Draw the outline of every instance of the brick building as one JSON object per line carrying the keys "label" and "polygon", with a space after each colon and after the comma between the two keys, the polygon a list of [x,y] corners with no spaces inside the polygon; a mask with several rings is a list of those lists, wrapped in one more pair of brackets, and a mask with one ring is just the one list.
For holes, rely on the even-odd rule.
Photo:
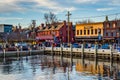
{"label": "brick building", "polygon": [[40,43],[41,42],[46,41],[51,42],[55,42],[59,43],[60,41],[64,43],[67,43],[68,42],[68,38],[69,38],[69,42],[72,43],[74,40],[74,31],[72,27],[73,27],[72,23],[69,23],[69,36],[68,33],[68,23],[65,21],[61,22],[58,22],[50,25],[44,26],[44,24],[41,24],[41,26],[39,26],[39,30],[37,32],[36,39],[38,39]]}

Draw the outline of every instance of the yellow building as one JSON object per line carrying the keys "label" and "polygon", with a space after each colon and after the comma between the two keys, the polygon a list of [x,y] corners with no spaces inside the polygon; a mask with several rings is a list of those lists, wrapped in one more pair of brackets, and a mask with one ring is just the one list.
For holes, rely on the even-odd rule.
{"label": "yellow building", "polygon": [[103,33],[103,22],[99,22],[95,23],[86,23],[80,24],[76,24],[76,32],[75,37],[77,42],[82,41],[97,41],[102,39]]}

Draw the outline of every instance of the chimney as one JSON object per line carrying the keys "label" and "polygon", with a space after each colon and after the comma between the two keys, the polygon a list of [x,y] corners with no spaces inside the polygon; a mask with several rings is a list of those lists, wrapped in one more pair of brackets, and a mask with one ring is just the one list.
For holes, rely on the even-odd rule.
{"label": "chimney", "polygon": [[63,24],[66,25],[66,21],[64,19]]}
{"label": "chimney", "polygon": [[107,15],[105,21],[107,22],[108,20],[109,22],[108,17]]}
{"label": "chimney", "polygon": [[44,28],[44,23],[43,24],[42,22],[41,27]]}

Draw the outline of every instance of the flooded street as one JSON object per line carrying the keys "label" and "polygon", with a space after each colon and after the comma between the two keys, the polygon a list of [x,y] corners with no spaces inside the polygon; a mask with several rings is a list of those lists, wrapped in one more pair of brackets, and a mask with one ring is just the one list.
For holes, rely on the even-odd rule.
{"label": "flooded street", "polygon": [[19,58],[7,58],[5,63],[3,65],[3,62],[0,63],[0,80],[111,80],[118,80],[118,79],[120,75],[120,63],[114,62],[115,63],[109,62],[101,61],[85,60],[76,58],[78,59],[74,59],[62,57],[54,56],[40,55],[36,55],[34,56],[30,56],[22,57],[18,59]]}

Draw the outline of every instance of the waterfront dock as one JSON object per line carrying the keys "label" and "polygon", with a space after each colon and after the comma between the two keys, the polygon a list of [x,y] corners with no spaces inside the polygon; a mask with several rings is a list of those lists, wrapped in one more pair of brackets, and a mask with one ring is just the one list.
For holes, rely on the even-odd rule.
{"label": "waterfront dock", "polygon": [[39,55],[43,54],[47,55],[46,54],[54,56],[52,55],[56,55],[68,57],[75,57],[86,58],[90,58],[103,59],[116,60],[120,60],[120,55],[119,51],[118,51],[114,49],[113,51],[112,47],[109,49],[97,49],[96,46],[93,50],[93,48],[88,48],[80,47],[82,48],[77,48],[67,47],[69,48],[61,47],[39,47],[39,48],[38,50],[34,50],[20,51],[1,51],[0,53],[0,57],[8,57],[12,56],[17,57],[29,55]]}
{"label": "waterfront dock", "polygon": [[103,59],[118,60],[120,60],[120,54],[118,50],[112,48],[112,47],[111,45],[110,49],[97,49],[97,47],[93,48],[95,49],[91,48],[83,48],[85,47],[79,48],[74,48],[70,47],[66,48],[62,47],[45,47],[45,49],[44,49],[46,54],[60,55],[65,56],[70,56],[74,57],[75,56],[83,58],[90,58]]}

